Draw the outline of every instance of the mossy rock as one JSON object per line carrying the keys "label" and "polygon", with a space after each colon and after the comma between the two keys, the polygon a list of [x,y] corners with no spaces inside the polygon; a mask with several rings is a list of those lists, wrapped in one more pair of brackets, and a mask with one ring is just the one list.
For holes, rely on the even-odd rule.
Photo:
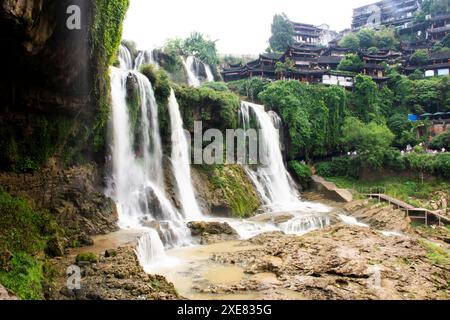
{"label": "mossy rock", "polygon": [[105,256],[106,258],[115,257],[117,256],[117,251],[113,249],[109,249],[105,251]]}
{"label": "mossy rock", "polygon": [[82,253],[77,255],[76,260],[77,263],[83,262],[96,263],[97,263],[98,260],[96,255],[93,253],[87,252],[89,253]]}

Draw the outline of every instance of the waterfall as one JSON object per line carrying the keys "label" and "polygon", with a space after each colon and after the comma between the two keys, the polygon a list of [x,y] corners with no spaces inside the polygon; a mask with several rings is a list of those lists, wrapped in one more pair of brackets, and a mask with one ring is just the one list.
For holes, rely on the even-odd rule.
{"label": "waterfall", "polygon": [[263,106],[246,102],[242,102],[241,109],[241,118],[243,122],[243,127],[247,130],[250,126],[250,121],[251,117],[255,118],[259,127],[259,139],[260,155],[264,161],[264,165],[260,165],[253,171],[249,166],[246,169],[262,197],[266,206],[270,206],[278,210],[288,210],[293,207],[298,207],[301,203],[299,199],[299,195],[292,184],[290,176],[284,164],[281,149],[279,132],[276,128],[274,122],[276,123],[280,121],[279,117],[274,113],[266,113]]}
{"label": "waterfall", "polygon": [[173,90],[172,89],[169,99],[168,107],[171,121],[172,143],[172,165],[173,171],[177,185],[177,190],[185,218],[191,221],[202,217],[201,211],[195,197],[195,193],[193,188],[190,169],[190,149],[183,125],[183,121],[180,112],[179,106]]}
{"label": "waterfall", "polygon": [[260,164],[257,166],[244,166],[245,171],[253,183],[266,209],[271,212],[290,212],[295,214],[295,218],[284,224],[280,224],[280,229],[287,233],[293,233],[297,234],[309,230],[317,228],[322,228],[330,223],[329,217],[320,213],[328,212],[329,208],[323,205],[305,202],[301,201],[295,185],[284,164],[281,148],[281,139],[278,128],[281,128],[281,120],[275,112],[266,112],[263,106],[246,102],[241,102],[240,117],[243,129],[247,130],[251,128],[251,120],[255,119],[259,133]]}
{"label": "waterfall", "polygon": [[[195,87],[199,87],[202,82],[214,82],[214,77],[211,70],[210,66],[204,63],[195,57],[193,56],[188,56],[183,62],[185,68],[187,73],[188,79],[188,85]],[[204,68],[202,76],[202,67]]]}
{"label": "waterfall", "polygon": [[158,234],[155,230],[149,229],[139,240],[136,250],[135,250],[137,258],[144,269],[144,271],[150,273],[152,268],[156,261],[162,260],[166,258],[165,249],[163,243],[162,243]]}
{"label": "waterfall", "polygon": [[144,51],[139,52],[135,60],[134,66],[134,70],[135,70],[139,71],[142,66],[148,64],[154,65],[157,68],[159,68],[158,62],[155,60],[154,56],[154,52],[153,50],[149,51]]}
{"label": "waterfall", "polygon": [[125,45],[120,45],[119,48],[119,53],[118,58],[120,66],[120,69],[127,70],[128,70],[132,69],[133,65],[131,54],[127,47],[123,46]]}
{"label": "waterfall", "polygon": [[[162,162],[163,156],[158,115],[158,108],[151,83],[146,77],[138,72],[127,69],[120,69],[112,67],[110,72],[111,82],[112,112],[110,124],[111,132],[111,152],[112,170],[111,179],[107,193],[115,200],[119,217],[119,226],[123,228],[133,228],[142,230],[144,234],[139,241],[137,251],[144,266],[148,266],[151,260],[162,256],[164,246],[171,247],[184,245],[190,243],[190,233],[185,224],[182,214],[175,209],[165,193],[163,166]],[[130,81],[135,81],[137,90],[139,95],[138,116],[130,117],[131,108],[127,103],[127,86]],[[123,63],[131,56],[123,46],[119,53],[120,65],[130,67],[129,63]],[[132,121],[137,122],[133,126]]]}

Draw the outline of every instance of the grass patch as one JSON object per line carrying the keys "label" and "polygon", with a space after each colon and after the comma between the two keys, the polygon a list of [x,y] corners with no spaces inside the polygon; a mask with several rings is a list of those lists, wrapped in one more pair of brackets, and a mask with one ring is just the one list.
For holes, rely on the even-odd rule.
{"label": "grass patch", "polygon": [[8,253],[13,257],[8,261],[1,261],[0,270],[0,284],[1,284],[22,299],[28,300],[39,299],[43,299],[42,282],[46,277],[44,271],[44,250],[46,245],[46,241],[57,233],[56,223],[47,212],[35,210],[26,199],[18,197],[13,197],[0,188],[0,252]]}
{"label": "grass patch", "polygon": [[448,266],[450,265],[450,252],[447,250],[434,243],[425,240],[421,240],[419,241],[421,245],[421,246],[425,248],[427,251],[427,255],[426,255],[429,260],[435,264],[439,265]]}
{"label": "grass patch", "polygon": [[222,165],[218,166],[202,166],[200,167],[208,176],[213,186],[218,189],[221,189],[232,211],[233,216],[241,218],[252,216],[259,207],[260,205],[260,201],[256,193],[252,184],[242,168],[236,165]]}
{"label": "grass patch", "polygon": [[450,182],[446,181],[426,181],[422,183],[420,180],[414,180],[403,178],[387,178],[376,181],[362,181],[345,177],[332,177],[326,179],[336,184],[339,188],[354,189],[357,191],[365,191],[372,190],[372,193],[382,192],[416,207],[432,209],[428,204],[429,200],[434,200],[429,196],[436,192],[444,192],[450,194]]}
{"label": "grass patch", "polygon": [[4,271],[0,271],[0,283],[9,290],[17,295],[21,300],[38,300],[43,299],[42,284],[44,279],[43,266],[42,262],[41,262],[30,255],[22,252],[23,253],[15,253],[10,263],[10,269],[8,272]]}

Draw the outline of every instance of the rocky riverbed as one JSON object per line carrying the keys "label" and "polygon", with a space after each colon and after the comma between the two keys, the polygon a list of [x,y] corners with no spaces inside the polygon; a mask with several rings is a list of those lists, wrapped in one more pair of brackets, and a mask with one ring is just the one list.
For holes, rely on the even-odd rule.
{"label": "rocky riverbed", "polygon": [[[153,270],[156,275],[147,275],[138,262],[134,250],[136,234],[123,232],[93,238],[96,245],[73,252],[69,255],[55,260],[55,264],[59,266],[60,278],[50,297],[54,299],[179,299],[183,297],[190,299],[418,299],[448,299],[450,294],[450,249],[448,228],[443,227],[427,228],[413,227],[404,213],[386,205],[360,200],[340,207],[331,213],[333,224],[323,229],[313,231],[302,236],[288,235],[278,232],[265,233],[247,240],[237,240],[236,232],[226,223],[198,222],[190,224],[191,229],[201,245],[170,250],[167,255],[176,263]],[[66,289],[65,267],[75,263],[76,254],[93,251],[98,262],[79,262],[82,272],[82,290],[75,291]],[[275,219],[289,219],[289,214],[276,214]],[[346,214],[347,219],[342,219],[342,214]]]}

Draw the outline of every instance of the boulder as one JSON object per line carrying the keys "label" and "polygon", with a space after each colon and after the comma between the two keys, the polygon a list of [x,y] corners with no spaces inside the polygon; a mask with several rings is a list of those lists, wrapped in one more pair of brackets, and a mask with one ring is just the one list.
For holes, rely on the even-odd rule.
{"label": "boulder", "polygon": [[47,242],[47,246],[46,250],[47,254],[51,257],[59,257],[63,256],[65,252],[64,249],[64,241],[58,237],[56,236],[55,236]]}
{"label": "boulder", "polygon": [[348,190],[344,189],[340,189],[333,183],[327,181],[321,177],[315,175],[312,178],[315,187],[317,191],[323,194],[327,199],[338,202],[348,203],[353,201],[353,197],[352,193]]}
{"label": "boulder", "polygon": [[213,222],[191,222],[186,226],[191,230],[192,236],[201,236],[206,234],[209,235],[217,235],[221,234],[230,235],[238,235],[236,231],[227,223]]}
{"label": "boulder", "polygon": [[294,218],[294,215],[290,213],[269,213],[267,214],[261,214],[256,216],[249,219],[250,221],[263,223],[272,222],[276,224],[281,224],[286,222]]}

